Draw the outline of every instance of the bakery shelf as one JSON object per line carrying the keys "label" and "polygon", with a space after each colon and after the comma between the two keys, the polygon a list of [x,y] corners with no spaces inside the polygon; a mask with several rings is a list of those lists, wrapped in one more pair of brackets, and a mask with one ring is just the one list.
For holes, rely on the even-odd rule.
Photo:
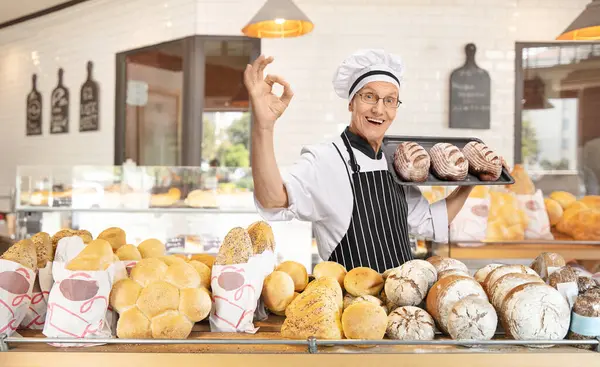
{"label": "bakery shelf", "polygon": [[[466,242],[450,243],[449,248],[449,256],[458,259],[532,259],[538,256],[540,252],[555,252],[560,254],[567,259],[590,260],[596,260],[600,259],[600,241],[564,241],[556,240],[554,241],[517,241],[495,242]],[[459,243],[464,246],[458,246]]]}
{"label": "bakery shelf", "polygon": [[21,206],[16,208],[16,212],[85,212],[108,213],[179,213],[226,214],[254,214],[258,211],[247,209],[238,209],[186,208],[169,207],[159,208],[81,208],[59,207],[53,207]]}

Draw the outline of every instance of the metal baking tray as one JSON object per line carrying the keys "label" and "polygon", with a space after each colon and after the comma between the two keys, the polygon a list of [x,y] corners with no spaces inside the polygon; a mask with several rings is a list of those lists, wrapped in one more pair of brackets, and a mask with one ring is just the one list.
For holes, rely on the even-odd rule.
{"label": "metal baking tray", "polygon": [[443,142],[453,144],[462,150],[466,144],[472,141],[484,142],[478,138],[468,137],[430,137],[408,136],[385,136],[383,140],[382,148],[388,163],[388,168],[397,183],[401,185],[414,186],[462,186],[485,185],[509,185],[514,184],[514,179],[507,170],[503,167],[501,175],[499,179],[495,181],[483,181],[470,173],[469,172],[465,180],[459,181],[442,180],[435,176],[430,170],[428,179],[423,182],[415,182],[405,181],[397,174],[393,164],[393,158],[397,147],[400,143],[412,141],[419,144],[428,152],[435,144]]}

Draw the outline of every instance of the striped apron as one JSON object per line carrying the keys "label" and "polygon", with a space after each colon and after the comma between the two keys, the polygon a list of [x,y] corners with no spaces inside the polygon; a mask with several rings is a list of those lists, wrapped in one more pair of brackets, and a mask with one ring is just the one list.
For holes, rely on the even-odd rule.
{"label": "striped apron", "polygon": [[329,260],[342,264],[348,271],[356,267],[368,267],[382,273],[386,270],[400,265],[413,259],[410,244],[407,220],[407,203],[403,187],[395,183],[389,171],[383,170],[368,172],[360,172],[360,167],[356,162],[355,156],[346,135],[342,133],[342,139],[350,156],[351,176],[341,151],[334,142],[336,149],[345,166],[352,189],[354,202],[352,216],[347,232],[331,254]]}

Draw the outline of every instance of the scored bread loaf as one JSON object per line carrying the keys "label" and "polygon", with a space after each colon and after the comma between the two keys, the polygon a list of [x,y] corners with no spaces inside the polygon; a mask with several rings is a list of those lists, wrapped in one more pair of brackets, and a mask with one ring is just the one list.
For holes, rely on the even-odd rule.
{"label": "scored bread loaf", "polygon": [[435,323],[431,315],[424,310],[420,308],[412,306],[405,306],[397,308],[389,314],[386,333],[390,339],[403,340],[433,340],[435,335]]}
{"label": "scored bread loaf", "polygon": [[510,273],[516,273],[536,275],[537,276],[538,274],[530,268],[526,266],[520,265],[503,265],[491,271],[486,278],[483,285],[484,288],[488,294],[491,288],[496,281],[503,276]]}
{"label": "scored bread loaf", "polygon": [[447,276],[454,275],[470,276],[469,273],[464,271],[465,270],[457,269],[449,269],[438,273],[438,277],[437,280],[439,280]]}
{"label": "scored bread loaf", "polygon": [[[567,338],[573,340],[584,340],[595,339],[600,337],[600,308],[600,291],[598,292],[587,292],[577,298],[573,307],[572,314],[572,320]],[[593,345],[587,345],[579,344],[575,346],[582,349],[592,349]]]}
{"label": "scored bread loaf", "polygon": [[229,265],[247,263],[253,254],[252,242],[248,233],[244,228],[236,227],[229,231],[220,247],[215,261],[215,265]]}
{"label": "scored bread loaf", "polygon": [[426,150],[420,145],[414,142],[402,142],[397,147],[394,156],[394,167],[396,172],[402,180],[412,182],[422,182],[426,181],[429,175],[430,163],[430,157]]}
{"label": "scored bread loaf", "polygon": [[382,275],[370,268],[366,267],[356,267],[349,271],[344,278],[344,287],[347,292],[354,296],[370,295],[377,296],[380,292],[384,285],[384,281]]}
{"label": "scored bread loaf", "polygon": [[425,278],[427,282],[427,290],[429,290],[437,280],[437,271],[435,267],[429,262],[424,260],[419,259],[415,259],[406,262],[396,269],[400,269],[398,273],[404,276],[408,276],[410,277],[417,276],[417,277],[421,276]]}
{"label": "scored bread loaf", "polygon": [[507,294],[518,285],[529,283],[543,283],[543,281],[540,277],[531,274],[513,273],[508,273],[499,278],[490,288],[488,294],[492,305],[498,309],[500,309],[503,301]]}
{"label": "scored bread loaf", "polygon": [[294,283],[294,288],[296,292],[302,292],[306,287],[308,283],[308,273],[304,265],[294,261],[284,261],[276,267],[275,271],[281,271],[287,273],[292,279]]}
{"label": "scored bread loaf", "polygon": [[565,259],[561,255],[557,253],[547,252],[543,252],[535,258],[530,267],[545,281],[547,281],[549,274],[558,268],[562,267],[566,265]]}
{"label": "scored bread loaf", "polygon": [[502,172],[502,161],[499,155],[489,148],[486,144],[480,142],[472,141],[464,146],[462,151],[469,164],[468,167],[470,172],[481,180],[484,181],[497,181]]}
{"label": "scored bread loaf", "polygon": [[475,272],[474,277],[480,284],[483,284],[485,281],[490,272],[499,267],[503,265],[504,264],[499,264],[493,263],[487,265],[482,268],[481,268]]}
{"label": "scored bread loaf", "polygon": [[437,143],[430,149],[431,165],[432,171],[438,178],[443,180],[460,181],[464,180],[467,176],[469,167],[469,163],[458,147],[448,143]]}
{"label": "scored bread loaf", "polygon": [[448,332],[452,339],[459,340],[490,340],[494,336],[498,323],[498,316],[493,306],[485,299],[477,295],[469,295],[456,302],[452,308],[448,318]]}
{"label": "scored bread loaf", "polygon": [[385,293],[387,298],[393,303],[399,306],[415,306],[420,304],[426,296],[428,289],[428,282],[420,268],[413,266],[406,267],[401,266],[389,274],[385,281]]}
{"label": "scored bread loaf", "polygon": [[431,263],[435,268],[437,273],[447,270],[455,269],[465,271],[463,272],[469,273],[468,267],[460,261],[452,258],[440,256],[435,256],[429,257],[426,261]]}
{"label": "scored bread loaf", "polygon": [[570,323],[570,308],[565,298],[555,289],[544,283],[535,282],[519,285],[510,291],[506,296],[500,310],[502,323],[507,335],[517,340],[562,340],[567,334]]}

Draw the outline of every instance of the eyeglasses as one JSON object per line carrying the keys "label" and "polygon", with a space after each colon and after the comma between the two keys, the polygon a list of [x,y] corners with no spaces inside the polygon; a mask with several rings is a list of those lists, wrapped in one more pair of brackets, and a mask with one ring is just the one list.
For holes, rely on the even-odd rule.
{"label": "eyeglasses", "polygon": [[389,96],[385,97],[380,97],[373,93],[367,92],[369,93],[357,93],[361,98],[362,102],[372,105],[376,105],[381,98],[383,100],[385,107],[395,109],[397,109],[402,102],[398,99],[394,97]]}

